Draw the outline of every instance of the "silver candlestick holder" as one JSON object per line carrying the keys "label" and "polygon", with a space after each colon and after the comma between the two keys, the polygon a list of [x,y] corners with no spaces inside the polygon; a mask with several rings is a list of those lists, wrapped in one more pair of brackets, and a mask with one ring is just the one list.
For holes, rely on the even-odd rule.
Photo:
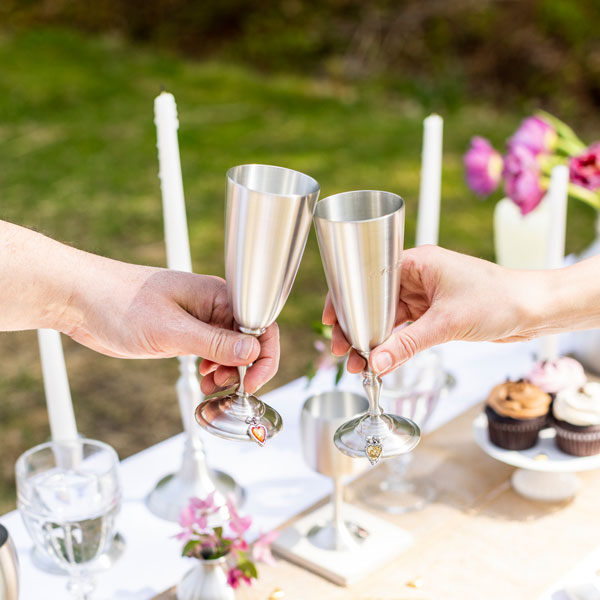
{"label": "silver candlestick holder", "polygon": [[202,402],[203,398],[197,373],[196,356],[187,355],[179,357],[180,367],[180,375],[176,387],[185,436],[181,466],[179,470],[160,479],[147,498],[147,506],[152,513],[161,518],[171,521],[177,521],[182,510],[188,503],[190,497],[204,498],[213,493],[217,505],[221,507],[220,516],[227,518],[226,495],[233,493],[239,505],[244,501],[244,491],[229,475],[221,471],[209,469],[199,429],[195,424],[193,417],[195,408]]}

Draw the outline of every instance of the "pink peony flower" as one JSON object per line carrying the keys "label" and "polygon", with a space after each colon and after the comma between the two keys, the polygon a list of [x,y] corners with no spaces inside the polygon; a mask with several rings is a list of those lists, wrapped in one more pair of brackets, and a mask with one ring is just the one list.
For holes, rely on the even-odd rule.
{"label": "pink peony flower", "polygon": [[519,207],[524,216],[537,207],[545,193],[540,184],[540,167],[533,152],[523,145],[515,145],[510,147],[509,152],[504,161],[504,168],[502,174],[505,179],[505,192]]}
{"label": "pink peony flower", "polygon": [[239,569],[233,566],[227,573],[227,582],[232,588],[236,589],[240,586],[240,582],[243,581],[247,584],[251,586],[251,579],[247,576]]}
{"label": "pink peony flower", "polygon": [[227,505],[230,516],[230,521],[229,525],[233,532],[240,536],[242,536],[249,528],[251,526],[252,520],[250,516],[242,517],[237,513],[234,499],[231,494],[227,498]]}
{"label": "pink peony flower", "polygon": [[255,561],[263,562],[270,565],[274,565],[275,561],[270,551],[270,547],[274,540],[278,537],[279,533],[278,531],[272,531],[265,534],[261,534],[253,547],[252,556]]}
{"label": "pink peony flower", "polygon": [[485,138],[477,136],[472,138],[470,147],[464,156],[464,162],[467,183],[471,190],[480,195],[487,195],[493,192],[499,184],[502,172],[502,157]]}
{"label": "pink peony flower", "polygon": [[595,191],[600,188],[600,142],[595,142],[586,149],[584,153],[571,159],[569,167],[570,169],[570,181],[589,190]]}
{"label": "pink peony flower", "polygon": [[558,137],[556,131],[552,126],[542,119],[535,116],[524,119],[515,134],[508,140],[509,152],[516,146],[525,146],[535,155],[552,151],[556,145]]}

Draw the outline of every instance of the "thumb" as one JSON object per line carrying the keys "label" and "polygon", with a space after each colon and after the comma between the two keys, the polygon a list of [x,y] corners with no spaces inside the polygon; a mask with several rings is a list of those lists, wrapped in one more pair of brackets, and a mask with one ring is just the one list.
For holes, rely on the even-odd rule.
{"label": "thumb", "polygon": [[372,351],[370,357],[370,364],[377,373],[384,374],[396,368],[423,350],[446,341],[443,332],[443,328],[439,326],[438,320],[431,310],[425,313],[418,319],[409,325],[397,329],[388,340]]}
{"label": "thumb", "polygon": [[260,342],[253,336],[209,325],[191,317],[184,333],[180,332],[177,344],[181,354],[193,354],[222,365],[233,366],[246,365],[256,360],[260,352]]}

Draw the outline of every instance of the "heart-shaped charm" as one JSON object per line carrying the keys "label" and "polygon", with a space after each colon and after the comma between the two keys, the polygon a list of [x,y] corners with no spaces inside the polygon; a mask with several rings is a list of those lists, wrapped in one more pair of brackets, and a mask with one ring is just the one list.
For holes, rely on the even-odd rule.
{"label": "heart-shaped charm", "polygon": [[248,434],[251,439],[256,442],[261,446],[265,445],[267,435],[266,428],[254,420],[249,425],[248,430]]}
{"label": "heart-shaped charm", "polygon": [[372,466],[373,465],[376,465],[379,461],[381,457],[383,448],[379,438],[370,436],[366,440],[365,449],[365,453]]}

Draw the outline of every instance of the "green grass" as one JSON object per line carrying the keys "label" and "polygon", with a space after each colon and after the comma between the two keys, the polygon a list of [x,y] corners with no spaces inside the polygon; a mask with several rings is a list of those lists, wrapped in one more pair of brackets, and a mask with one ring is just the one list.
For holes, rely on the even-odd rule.
{"label": "green grass", "polygon": [[[385,189],[402,194],[407,204],[406,245],[413,245],[417,204],[423,108],[411,97],[384,94],[374,86],[357,87],[298,76],[268,76],[225,62],[193,62],[168,54],[131,46],[111,37],[88,38],[70,31],[52,29],[0,36],[0,218],[35,228],[70,244],[119,259],[164,266],[165,261],[152,103],[162,84],[177,97],[180,122],[180,147],[194,268],[199,272],[223,275],[224,174],[230,166],[250,162],[278,164],[307,172],[320,182],[323,196],[349,189]],[[177,374],[175,361],[165,361],[159,367],[104,358],[68,342],[67,357],[80,428],[89,435],[106,438],[125,455],[181,429],[172,387]],[[486,135],[499,147],[524,115],[499,110],[487,105],[467,104],[445,116],[442,211],[440,245],[492,259],[492,203],[478,201],[464,186],[461,158],[472,134]],[[5,334],[0,337],[0,436],[11,441],[0,483],[0,509],[12,503],[11,462],[21,450],[48,437],[34,337],[30,334]],[[294,288],[280,319],[284,352],[281,369],[272,386],[303,374],[311,355],[313,335],[309,324],[320,318],[325,285],[315,240],[312,234]],[[585,206],[570,203],[568,250],[581,250],[593,237],[593,212]],[[145,421],[132,424],[139,413]]]}

